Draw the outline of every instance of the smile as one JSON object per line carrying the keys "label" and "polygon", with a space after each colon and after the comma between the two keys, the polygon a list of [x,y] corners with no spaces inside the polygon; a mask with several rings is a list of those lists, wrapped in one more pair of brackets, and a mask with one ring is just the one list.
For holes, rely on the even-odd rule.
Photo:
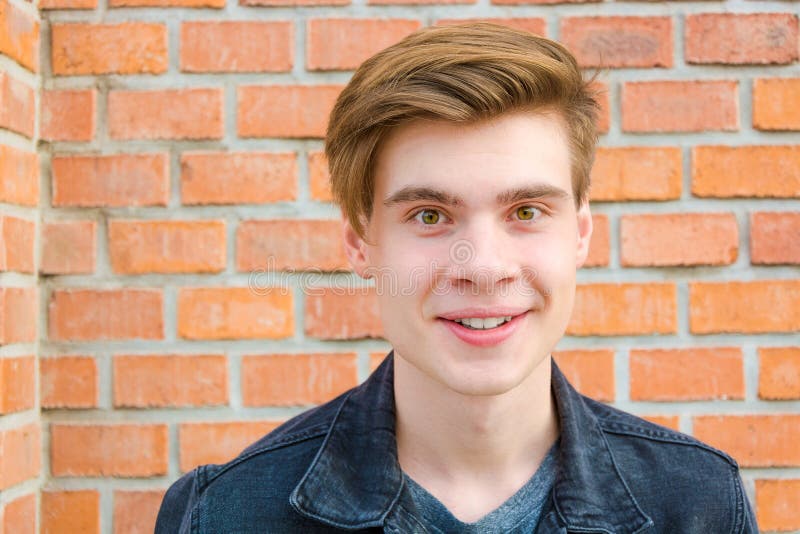
{"label": "smile", "polygon": [[466,319],[450,320],[442,318],[438,318],[448,329],[452,333],[459,339],[471,345],[483,347],[498,345],[510,337],[527,317],[528,311],[515,316],[511,316],[479,319]]}

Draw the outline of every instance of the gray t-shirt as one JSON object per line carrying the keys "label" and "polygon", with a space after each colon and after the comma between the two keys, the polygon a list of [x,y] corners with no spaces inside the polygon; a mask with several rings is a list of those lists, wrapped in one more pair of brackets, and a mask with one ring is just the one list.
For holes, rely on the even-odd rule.
{"label": "gray t-shirt", "polygon": [[426,531],[436,534],[466,533],[471,534],[489,534],[530,533],[534,532],[555,480],[560,436],[551,447],[537,470],[524,486],[497,508],[474,523],[465,523],[456,518],[440,501],[407,475],[403,473],[404,480],[410,497],[417,511],[416,519]]}

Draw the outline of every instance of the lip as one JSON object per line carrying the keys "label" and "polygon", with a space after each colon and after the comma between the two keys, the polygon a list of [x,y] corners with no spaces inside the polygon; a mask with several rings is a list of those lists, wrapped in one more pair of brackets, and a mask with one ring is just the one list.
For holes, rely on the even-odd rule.
{"label": "lip", "polygon": [[474,346],[485,347],[497,345],[509,338],[520,326],[527,316],[527,309],[526,312],[517,314],[509,321],[498,327],[487,330],[472,330],[453,321],[441,317],[436,320],[441,321],[454,335],[463,341]]}
{"label": "lip", "polygon": [[529,308],[498,307],[484,308],[474,308],[466,308],[442,314],[437,317],[452,321],[456,319],[471,318],[503,317],[508,316],[516,316],[527,312]]}

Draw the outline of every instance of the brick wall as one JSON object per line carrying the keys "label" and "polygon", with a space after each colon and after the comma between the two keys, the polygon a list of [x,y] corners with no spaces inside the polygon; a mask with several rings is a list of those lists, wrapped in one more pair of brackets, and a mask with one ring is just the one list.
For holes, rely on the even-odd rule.
{"label": "brick wall", "polygon": [[588,266],[580,271],[574,318],[553,356],[582,393],[707,441],[736,457],[763,530],[800,530],[800,282],[800,79],[797,1],[563,3],[503,0],[40,0],[38,8],[23,0],[0,0],[0,415],[0,501],[5,532],[57,532],[150,532],[163,491],[178,476],[200,463],[223,462],[282,421],[362,381],[387,351],[371,289],[344,297],[330,287],[355,277],[348,269],[339,238],[338,210],[332,206],[321,148],[327,112],[356,65],[371,54],[421,26],[485,17],[564,41],[587,68],[604,67],[603,138],[591,179],[595,231]]}

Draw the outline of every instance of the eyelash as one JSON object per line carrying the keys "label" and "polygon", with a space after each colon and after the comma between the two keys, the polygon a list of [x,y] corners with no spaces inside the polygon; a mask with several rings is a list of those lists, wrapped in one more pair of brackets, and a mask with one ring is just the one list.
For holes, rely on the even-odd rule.
{"label": "eyelash", "polygon": [[[407,217],[406,222],[415,222],[416,217],[421,213],[427,211],[434,211],[443,214],[443,212],[437,208],[424,207],[415,211]],[[513,208],[512,212],[517,213],[515,212],[521,208],[532,208],[538,211],[543,215],[547,215],[547,210],[539,206],[528,204],[523,204]],[[417,223],[419,226],[432,228],[438,225],[436,224],[429,225],[421,223]],[[530,220],[520,220],[520,222],[527,223],[532,223],[539,219],[535,218]]]}

